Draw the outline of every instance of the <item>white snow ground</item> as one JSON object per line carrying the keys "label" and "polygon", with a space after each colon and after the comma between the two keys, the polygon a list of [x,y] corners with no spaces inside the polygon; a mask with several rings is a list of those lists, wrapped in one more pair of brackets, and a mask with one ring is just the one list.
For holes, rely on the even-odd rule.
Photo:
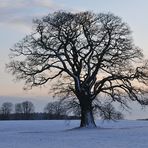
{"label": "white snow ground", "polygon": [[57,121],[0,121],[0,148],[148,148],[148,121],[129,121],[127,120],[115,122],[107,122],[97,121],[97,125],[101,127],[97,129],[74,129],[79,126],[79,121],[63,121],[59,120]]}

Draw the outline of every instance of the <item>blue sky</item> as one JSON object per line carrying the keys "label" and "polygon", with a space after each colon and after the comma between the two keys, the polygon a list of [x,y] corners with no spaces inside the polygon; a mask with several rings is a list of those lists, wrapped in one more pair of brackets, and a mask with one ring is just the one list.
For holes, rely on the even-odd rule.
{"label": "blue sky", "polygon": [[148,12],[148,0],[72,0],[74,1],[68,0],[0,0],[0,58],[0,96],[37,96],[39,95],[44,96],[48,96],[48,88],[39,89],[35,89],[26,93],[22,90],[23,82],[16,83],[13,81],[13,77],[9,74],[5,72],[5,63],[7,63],[9,59],[8,56],[9,52],[9,48],[10,48],[17,42],[22,39],[25,35],[30,33],[32,29],[32,18],[39,18],[46,15],[50,12],[61,10],[73,11],[73,12],[89,10],[96,13],[103,12],[111,12],[121,17],[130,27],[133,32],[133,37],[136,45],[142,48],[144,54],[147,59],[148,57],[148,20],[147,16]]}

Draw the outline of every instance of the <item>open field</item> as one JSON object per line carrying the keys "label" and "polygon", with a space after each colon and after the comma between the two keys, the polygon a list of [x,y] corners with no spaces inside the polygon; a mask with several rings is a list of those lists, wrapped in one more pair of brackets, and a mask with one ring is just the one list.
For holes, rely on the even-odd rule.
{"label": "open field", "polygon": [[129,121],[127,120],[115,122],[107,122],[97,121],[98,129],[78,129],[79,121],[63,121],[60,120],[56,121],[0,121],[0,148],[148,148],[148,121]]}

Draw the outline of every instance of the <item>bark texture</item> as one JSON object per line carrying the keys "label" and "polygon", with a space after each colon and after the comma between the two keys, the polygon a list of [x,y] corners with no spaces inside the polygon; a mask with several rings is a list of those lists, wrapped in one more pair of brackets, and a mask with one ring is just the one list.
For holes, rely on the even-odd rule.
{"label": "bark texture", "polygon": [[94,128],[96,128],[96,126],[93,115],[92,111],[88,111],[82,110],[81,115],[81,120],[80,127]]}
{"label": "bark texture", "polygon": [[89,96],[81,95],[81,98],[78,100],[80,100],[81,114],[81,120],[80,127],[95,128],[96,126],[94,119],[93,113],[92,102],[90,97]]}

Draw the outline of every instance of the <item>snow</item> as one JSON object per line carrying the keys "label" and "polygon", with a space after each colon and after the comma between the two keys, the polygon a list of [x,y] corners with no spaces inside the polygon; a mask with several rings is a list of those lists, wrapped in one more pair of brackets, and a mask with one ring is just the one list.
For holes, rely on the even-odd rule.
{"label": "snow", "polygon": [[79,121],[67,121],[61,120],[45,121],[41,121],[0,121],[0,148],[148,148],[148,121],[132,121],[126,120],[115,122],[109,122],[97,121],[98,129],[80,129],[75,127],[79,127]]}

